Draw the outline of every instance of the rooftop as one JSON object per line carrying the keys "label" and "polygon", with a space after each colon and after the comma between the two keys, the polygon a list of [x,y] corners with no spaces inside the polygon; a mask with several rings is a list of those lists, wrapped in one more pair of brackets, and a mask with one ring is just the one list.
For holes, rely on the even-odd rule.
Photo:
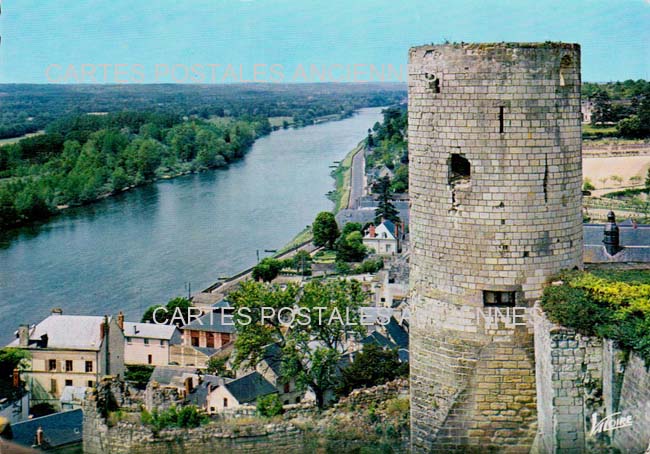
{"label": "rooftop", "polygon": [[158,339],[171,340],[178,331],[175,325],[168,325],[151,323],[124,322],[124,335],[128,337]]}
{"label": "rooftop", "polygon": [[247,403],[255,401],[259,397],[274,393],[277,391],[275,387],[260,374],[256,370],[244,376],[225,384],[226,389],[236,398],[239,403]]}
{"label": "rooftop", "polygon": [[81,442],[82,438],[83,414],[81,409],[77,409],[68,411],[56,413],[49,415],[28,420],[14,424],[11,427],[14,442],[24,446],[33,446],[37,431],[40,426],[43,430],[44,440],[50,447],[58,447],[75,443]]}
{"label": "rooftop", "polygon": [[235,333],[235,329],[234,322],[231,316],[222,315],[221,310],[216,310],[213,312],[209,312],[181,328],[183,330],[190,330],[223,333]]}
{"label": "rooftop", "polygon": [[[30,336],[29,334],[30,347],[39,347],[45,335],[47,336],[47,348],[54,349],[69,349],[92,350],[99,350],[102,340],[100,336],[101,326],[105,317],[99,316],[89,316],[73,315],[53,314],[34,326],[30,327]],[[10,346],[18,346],[19,342],[18,337],[8,345]]]}

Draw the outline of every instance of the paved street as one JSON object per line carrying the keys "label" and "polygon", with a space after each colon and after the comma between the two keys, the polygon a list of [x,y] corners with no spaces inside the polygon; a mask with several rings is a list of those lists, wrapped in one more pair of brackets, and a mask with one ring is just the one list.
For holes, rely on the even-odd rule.
{"label": "paved street", "polygon": [[354,157],[352,161],[351,174],[351,187],[348,208],[355,209],[359,207],[359,198],[363,195],[364,185],[364,178],[365,156],[364,151],[362,148]]}

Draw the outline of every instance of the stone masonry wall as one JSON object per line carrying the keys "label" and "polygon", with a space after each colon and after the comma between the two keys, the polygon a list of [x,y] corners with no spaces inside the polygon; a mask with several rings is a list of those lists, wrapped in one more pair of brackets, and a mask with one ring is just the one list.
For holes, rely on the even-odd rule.
{"label": "stone masonry wall", "polygon": [[537,401],[539,430],[536,446],[538,452],[546,454],[556,453],[579,454],[587,451],[591,417],[593,412],[602,411],[603,401],[600,397],[602,390],[603,358],[603,343],[601,339],[583,336],[574,331],[552,323],[544,315],[541,311],[534,311],[537,391]]}
{"label": "stone masonry wall", "polygon": [[623,414],[632,416],[632,426],[614,431],[612,435],[612,444],[622,452],[643,453],[650,447],[650,375],[643,360],[633,353],[625,366],[619,404],[615,410]]}
{"label": "stone masonry wall", "polygon": [[[540,454],[598,452],[612,452],[613,447],[622,453],[644,453],[650,445],[650,372],[641,358],[634,353],[626,353],[616,348],[611,341],[581,335],[572,330],[550,322],[543,313],[535,311],[534,315],[535,331],[535,351],[537,363],[537,382],[539,431],[534,450]],[[590,433],[595,419],[600,421],[609,416],[615,419],[619,417],[631,417],[631,425],[595,434]]]}
{"label": "stone masonry wall", "polygon": [[[113,378],[100,382],[100,392],[89,396],[84,405],[84,422],[83,445],[85,454],[144,454],[200,452],[257,453],[328,452],[332,451],[347,452],[376,444],[388,445],[402,453],[408,445],[408,430],[398,431],[392,436],[376,437],[376,429],[365,420],[370,409],[379,409],[389,401],[408,395],[408,380],[402,379],[368,389],[356,390],[327,411],[321,413],[308,405],[290,405],[280,419],[264,420],[245,416],[248,412],[219,419],[200,427],[192,429],[167,428],[156,434],[147,426],[142,425],[137,416],[144,401],[144,396],[132,394],[122,382]],[[112,394],[112,400],[121,405],[128,414],[122,420],[109,424],[98,411],[102,404],[97,397],[107,395]],[[344,428],[350,429],[355,427],[362,431],[351,438],[343,432]],[[384,421],[384,426],[389,423],[397,427],[392,421]],[[408,428],[408,419],[401,423]],[[356,421],[349,425],[348,420]]]}
{"label": "stone masonry wall", "polygon": [[555,43],[527,44],[500,43],[496,44],[453,44],[412,48],[409,55],[409,145],[411,213],[411,397],[412,449],[417,452],[487,452],[528,452],[536,432],[534,359],[532,328],[504,323],[489,323],[478,315],[484,308],[484,292],[514,292],[517,307],[528,308],[539,298],[548,279],[563,268],[582,267],[580,63],[579,45]]}

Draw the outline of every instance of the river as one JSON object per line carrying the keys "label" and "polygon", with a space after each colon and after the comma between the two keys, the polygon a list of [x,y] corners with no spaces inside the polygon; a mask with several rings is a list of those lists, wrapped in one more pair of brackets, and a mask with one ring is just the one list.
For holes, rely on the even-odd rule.
{"label": "river", "polygon": [[341,159],[366,135],[366,130],[381,118],[381,108],[366,108],[347,119],[297,129],[279,130],[256,141],[244,159],[223,170],[216,170],[162,181],[121,194],[88,206],[71,209],[42,225],[20,229],[0,235],[0,342],[9,342],[20,323],[38,323],[55,307],[62,307],[65,314],[102,315],[124,311],[127,320],[137,321],[148,306],[163,303],[175,296],[186,295],[189,281],[193,292],[206,287],[222,276],[229,275],[256,263],[256,249],[265,257],[264,249],[278,249],[309,224],[318,212],[332,209],[332,204],[325,195],[334,185],[329,166]]}

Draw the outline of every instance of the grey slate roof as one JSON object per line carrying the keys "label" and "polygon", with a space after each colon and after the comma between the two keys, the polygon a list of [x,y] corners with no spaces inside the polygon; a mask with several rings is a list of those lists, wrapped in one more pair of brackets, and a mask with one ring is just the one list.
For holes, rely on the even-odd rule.
{"label": "grey slate roof", "polygon": [[204,406],[207,400],[210,390],[227,383],[231,379],[227,379],[214,375],[203,375],[201,384],[200,384],[194,388],[188,397],[188,401],[193,404],[199,406]]}
{"label": "grey slate roof", "polygon": [[604,224],[586,224],[583,229],[584,235],[584,263],[650,263],[650,225],[639,225],[635,229],[629,219],[619,224],[619,231],[620,245],[624,247],[622,250],[613,256],[608,255],[603,243],[604,233]]}
{"label": "grey slate roof", "polygon": [[389,338],[401,349],[408,349],[409,345],[409,336],[405,329],[401,326],[399,324],[394,317],[391,317],[389,323],[385,327]]}
{"label": "grey slate roof", "polygon": [[234,323],[231,317],[222,317],[221,310],[215,310],[214,312],[210,312],[194,320],[190,323],[182,327],[181,330],[191,330],[221,333],[235,333],[235,328]]}
{"label": "grey slate roof", "polygon": [[376,331],[362,339],[360,342],[364,345],[372,344],[373,343],[383,348],[395,348],[396,346],[392,341],[382,334]]}
{"label": "grey slate roof", "polygon": [[50,447],[58,447],[82,441],[83,413],[81,409],[76,409],[68,411],[56,413],[49,415],[28,420],[14,424],[11,427],[14,442],[24,446],[31,446],[34,444],[36,432],[40,426],[43,430],[44,440]]}
{"label": "grey slate roof", "polygon": [[266,349],[263,358],[263,359],[277,376],[281,376],[281,372],[282,352],[278,344],[271,344],[264,348]]}
{"label": "grey slate roof", "polygon": [[172,366],[156,366],[150,378],[150,381],[155,381],[160,384],[165,385],[171,384],[175,377],[180,377],[184,374],[195,374],[198,368],[194,367]]}
{"label": "grey slate roof", "polygon": [[[101,345],[100,330],[100,326],[103,322],[103,316],[88,316],[74,315],[52,314],[36,325],[30,328],[30,346],[36,347],[41,340],[43,335],[47,335],[47,348],[62,349],[99,350]],[[18,339],[15,339],[9,346],[18,346]]]}
{"label": "grey slate roof", "polygon": [[[636,230],[629,221],[618,224],[619,228],[620,244],[623,246],[646,246],[650,247],[650,225],[638,225]],[[604,224],[585,224],[583,229],[584,233],[584,245],[603,245],[603,240]]]}
{"label": "grey slate roof", "polygon": [[175,325],[168,325],[152,323],[146,323],[124,322],[124,335],[127,337],[141,338],[160,339],[171,341],[173,339],[180,342],[180,333]]}
{"label": "grey slate roof", "polygon": [[224,385],[229,392],[235,397],[240,404],[253,402],[259,397],[277,392],[276,388],[260,374],[256,370],[240,378],[234,380]]}

